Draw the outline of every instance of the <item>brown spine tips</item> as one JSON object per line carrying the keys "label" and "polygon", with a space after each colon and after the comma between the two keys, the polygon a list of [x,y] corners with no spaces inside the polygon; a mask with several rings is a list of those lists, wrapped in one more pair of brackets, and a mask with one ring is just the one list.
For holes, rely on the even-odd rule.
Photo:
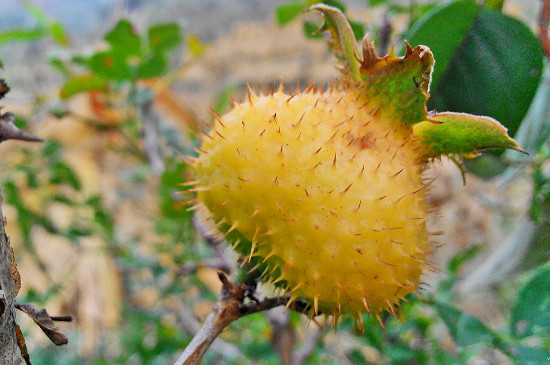
{"label": "brown spine tips", "polygon": [[316,294],[314,297],[314,313],[316,317],[319,313],[318,308],[319,297],[319,294]]}
{"label": "brown spine tips", "polygon": [[[264,263],[270,258],[276,254],[273,252],[271,252],[267,255],[266,255],[262,261],[262,263]],[[266,270],[268,269],[267,267]],[[264,273],[266,272],[265,270]],[[262,275],[263,277],[263,274]]]}
{"label": "brown spine tips", "polygon": [[366,102],[363,104],[358,108],[359,110],[364,108],[369,105],[369,102]]}
{"label": "brown spine tips", "polygon": [[377,256],[376,255],[375,260],[379,263],[387,266],[396,267],[396,265],[389,263],[379,258],[381,257]]}
{"label": "brown spine tips", "polygon": [[250,180],[248,179],[243,178],[239,176],[237,177],[240,181],[245,182],[250,182]]}
{"label": "brown spine tips", "polygon": [[376,317],[379,323],[384,330],[385,332],[386,330],[386,329],[383,323],[379,313],[378,314],[377,312]]}
{"label": "brown spine tips", "polygon": [[336,167],[336,154],[335,152],[332,164],[332,167]]}
{"label": "brown spine tips", "polygon": [[247,218],[251,218],[257,215],[261,210],[261,206],[259,205],[258,204],[255,208],[254,212]]}
{"label": "brown spine tips", "polygon": [[285,272],[292,266],[292,262],[290,261],[288,261],[283,269],[283,272]]}
{"label": "brown spine tips", "polygon": [[266,129],[263,129],[261,133],[260,131],[259,137],[262,137],[266,131]]}
{"label": "brown spine tips", "polygon": [[189,181],[182,183],[181,183],[177,185],[184,186],[190,186],[198,184],[201,181],[196,180],[194,181]]}
{"label": "brown spine tips", "polygon": [[361,312],[358,312],[357,315],[359,321],[358,323],[359,329],[362,335],[365,331],[364,320]]}
{"label": "brown spine tips", "polygon": [[320,149],[318,149],[313,153],[316,154],[317,154],[321,151],[322,147],[322,146],[318,148]]}
{"label": "brown spine tips", "polygon": [[286,101],[287,104],[296,96],[299,94],[297,93],[295,93],[289,97]]}
{"label": "brown spine tips", "polygon": [[394,174],[389,177],[392,178],[393,178],[399,175],[404,169],[403,167],[402,169],[401,169],[397,172]]}
{"label": "brown spine tips", "polygon": [[357,262],[353,261],[353,264],[357,271],[358,272],[366,279],[366,277],[363,272],[359,269]]}
{"label": "brown spine tips", "polygon": [[222,137],[222,139],[227,141],[227,140],[220,132],[216,130],[215,132],[221,139]]}
{"label": "brown spine tips", "polygon": [[359,173],[358,177],[362,177],[365,169],[365,167],[363,164],[362,168]]}
{"label": "brown spine tips", "polygon": [[386,303],[387,303],[391,312],[395,319],[396,317],[397,319],[397,316],[392,304],[391,303],[388,298],[387,300],[386,298]]}
{"label": "brown spine tips", "polygon": [[353,210],[354,212],[358,212],[361,207],[362,202],[360,199],[359,202],[357,206],[357,208],[356,206]]}
{"label": "brown spine tips", "polygon": [[278,155],[282,156],[283,154],[283,146],[285,145],[281,145],[279,150]]}
{"label": "brown spine tips", "polygon": [[260,83],[258,83],[259,92],[260,96],[264,96],[264,92]]}
{"label": "brown spine tips", "polygon": [[196,163],[197,159],[196,157],[188,155],[181,155],[183,156],[179,157],[180,161],[181,161],[189,165],[192,165]]}
{"label": "brown spine tips", "polygon": [[207,191],[209,190],[213,187],[211,186],[204,186],[200,187],[197,187],[183,191],[177,193],[183,194],[196,193],[194,192]]}
{"label": "brown spine tips", "polygon": [[238,147],[236,149],[239,156],[240,156],[246,159],[247,157],[245,154],[241,153]]}
{"label": "brown spine tips", "polygon": [[278,92],[283,93],[285,93],[285,88],[284,83],[282,80],[279,85]]}
{"label": "brown spine tips", "polygon": [[349,184],[344,190],[340,192],[340,194],[344,194],[347,193],[353,184],[353,182]]}
{"label": "brown spine tips", "polygon": [[380,161],[374,171],[375,172],[377,172],[381,165],[381,161]]}
{"label": "brown spine tips", "polygon": [[227,127],[223,124],[222,120],[222,117],[212,108],[210,108],[210,112],[212,113],[214,119],[224,128]]}
{"label": "brown spine tips", "polygon": [[224,234],[224,236],[226,236],[236,229],[238,226],[238,222],[234,222],[231,226]]}
{"label": "brown spine tips", "polygon": [[304,112],[297,123],[294,126],[294,128],[299,127],[301,124],[305,115],[305,112]]}
{"label": "brown spine tips", "polygon": [[278,175],[274,178],[273,183],[276,183],[274,184],[278,185],[278,177],[279,179]]}

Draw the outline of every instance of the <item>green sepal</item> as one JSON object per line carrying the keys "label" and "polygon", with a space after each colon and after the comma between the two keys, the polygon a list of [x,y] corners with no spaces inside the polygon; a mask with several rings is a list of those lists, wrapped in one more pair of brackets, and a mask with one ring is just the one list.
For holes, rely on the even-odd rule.
{"label": "green sepal", "polygon": [[421,154],[425,160],[437,158],[443,155],[458,155],[462,157],[474,157],[479,152],[490,149],[513,149],[520,152],[525,153],[513,139],[508,136],[507,129],[498,122],[490,117],[478,116],[468,114],[447,112],[432,115],[429,119],[417,124],[413,128],[413,134],[422,141],[422,149]]}
{"label": "green sepal", "polygon": [[330,34],[329,45],[332,49],[335,55],[340,61],[343,67],[341,71],[352,81],[356,82],[361,80],[359,70],[360,64],[357,58],[358,54],[356,39],[352,27],[341,10],[335,7],[322,4],[315,4],[307,10],[319,12],[325,19],[325,24],[318,30],[327,30]]}
{"label": "green sepal", "polygon": [[433,54],[427,46],[418,46],[413,49],[406,41],[406,52],[404,57],[395,57],[392,45],[388,55],[381,58],[378,55],[373,42],[367,34],[363,40],[362,46],[363,58],[361,62],[360,70],[364,86],[364,92],[368,100],[374,101],[379,109],[392,118],[399,121],[406,126],[411,126],[427,119],[427,110],[426,106],[434,63]]}

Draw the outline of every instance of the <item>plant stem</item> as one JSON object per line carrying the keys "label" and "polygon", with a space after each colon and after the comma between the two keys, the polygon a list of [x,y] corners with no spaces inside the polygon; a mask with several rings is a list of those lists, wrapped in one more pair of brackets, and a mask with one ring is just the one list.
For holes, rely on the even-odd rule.
{"label": "plant stem", "polygon": [[[219,272],[218,276],[223,285],[219,301],[214,305],[212,310],[197,333],[173,365],[190,365],[199,364],[203,356],[223,329],[232,322],[247,315],[263,311],[287,304],[291,296],[280,296],[256,301],[256,300],[245,301],[245,299],[253,297],[253,288],[245,284],[234,285],[223,272]],[[309,313],[309,307],[302,307],[298,302],[295,306],[291,305],[290,309],[298,311],[302,313]]]}

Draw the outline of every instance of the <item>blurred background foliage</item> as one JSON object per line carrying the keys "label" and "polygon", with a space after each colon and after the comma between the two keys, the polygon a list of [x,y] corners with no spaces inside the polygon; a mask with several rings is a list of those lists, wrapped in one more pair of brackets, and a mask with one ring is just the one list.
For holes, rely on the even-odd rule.
{"label": "blurred background foliage", "polygon": [[[206,235],[204,225],[187,212],[185,184],[193,176],[178,156],[192,153],[198,142],[195,135],[210,124],[210,108],[221,114],[229,108],[228,92],[241,98],[247,81],[266,90],[284,79],[287,86],[314,82],[325,86],[336,74],[332,57],[319,33],[320,19],[301,12],[318,0],[272,1],[267,5],[259,1],[102,1],[58,6],[60,2],[7,1],[0,5],[0,57],[5,65],[2,74],[12,88],[4,109],[16,112],[18,125],[47,140],[36,147],[9,142],[1,145],[0,178],[8,225],[23,283],[18,301],[46,307],[51,314],[72,314],[77,321],[59,326],[69,337],[69,346],[55,349],[28,320],[21,318],[32,361],[36,364],[163,364],[172,362],[197,331],[219,293],[218,270],[232,273],[237,259],[223,244]],[[411,296],[397,318],[383,317],[384,328],[366,316],[364,334],[347,318],[335,332],[324,328],[322,319],[309,320],[295,313],[275,311],[245,317],[230,326],[206,355],[204,364],[283,364],[290,353],[303,355],[297,363],[358,364],[378,363],[399,364],[542,364],[550,357],[550,144],[550,77],[545,56],[536,35],[541,1],[405,1],[389,0],[324,1],[341,9],[349,18],[358,39],[366,32],[374,38],[380,53],[385,55],[393,42],[402,51],[405,38],[413,45],[427,44],[436,58],[429,108],[488,115],[500,120],[530,155],[525,157],[514,153],[486,154],[467,163],[466,187],[455,165],[445,160],[427,173],[435,179],[429,200],[440,212],[430,223],[431,230],[442,231],[437,258],[441,273],[426,275],[423,299]],[[285,335],[294,340],[289,347],[277,345]]]}

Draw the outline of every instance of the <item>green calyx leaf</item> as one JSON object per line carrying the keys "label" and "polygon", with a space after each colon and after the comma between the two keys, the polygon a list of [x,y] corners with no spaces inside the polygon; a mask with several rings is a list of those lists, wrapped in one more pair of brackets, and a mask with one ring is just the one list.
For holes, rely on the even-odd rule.
{"label": "green calyx leaf", "polygon": [[363,56],[360,68],[361,76],[364,83],[364,91],[369,100],[375,100],[379,108],[408,127],[427,119],[427,110],[426,105],[434,62],[433,56],[429,48],[425,46],[418,46],[413,49],[407,42],[405,57],[395,57],[392,45],[388,55],[382,58],[378,56],[374,43],[368,35],[364,37],[362,46]]}
{"label": "green calyx leaf", "polygon": [[341,10],[335,7],[322,4],[317,4],[310,7],[309,10],[318,12],[325,18],[325,23],[320,30],[327,30],[330,34],[329,45],[332,49],[336,57],[342,62],[344,74],[348,76],[349,80],[356,82],[361,80],[361,76],[359,70],[360,64],[357,58],[357,46],[354,32],[350,24]]}
{"label": "green calyx leaf", "polygon": [[458,155],[462,157],[473,157],[478,153],[484,150],[493,149],[513,149],[520,152],[525,153],[513,139],[508,136],[506,128],[492,118],[459,113],[446,112],[433,115],[429,119],[417,124],[413,128],[413,134],[422,141],[423,148],[422,155],[426,160],[430,159],[437,158],[443,155]]}

